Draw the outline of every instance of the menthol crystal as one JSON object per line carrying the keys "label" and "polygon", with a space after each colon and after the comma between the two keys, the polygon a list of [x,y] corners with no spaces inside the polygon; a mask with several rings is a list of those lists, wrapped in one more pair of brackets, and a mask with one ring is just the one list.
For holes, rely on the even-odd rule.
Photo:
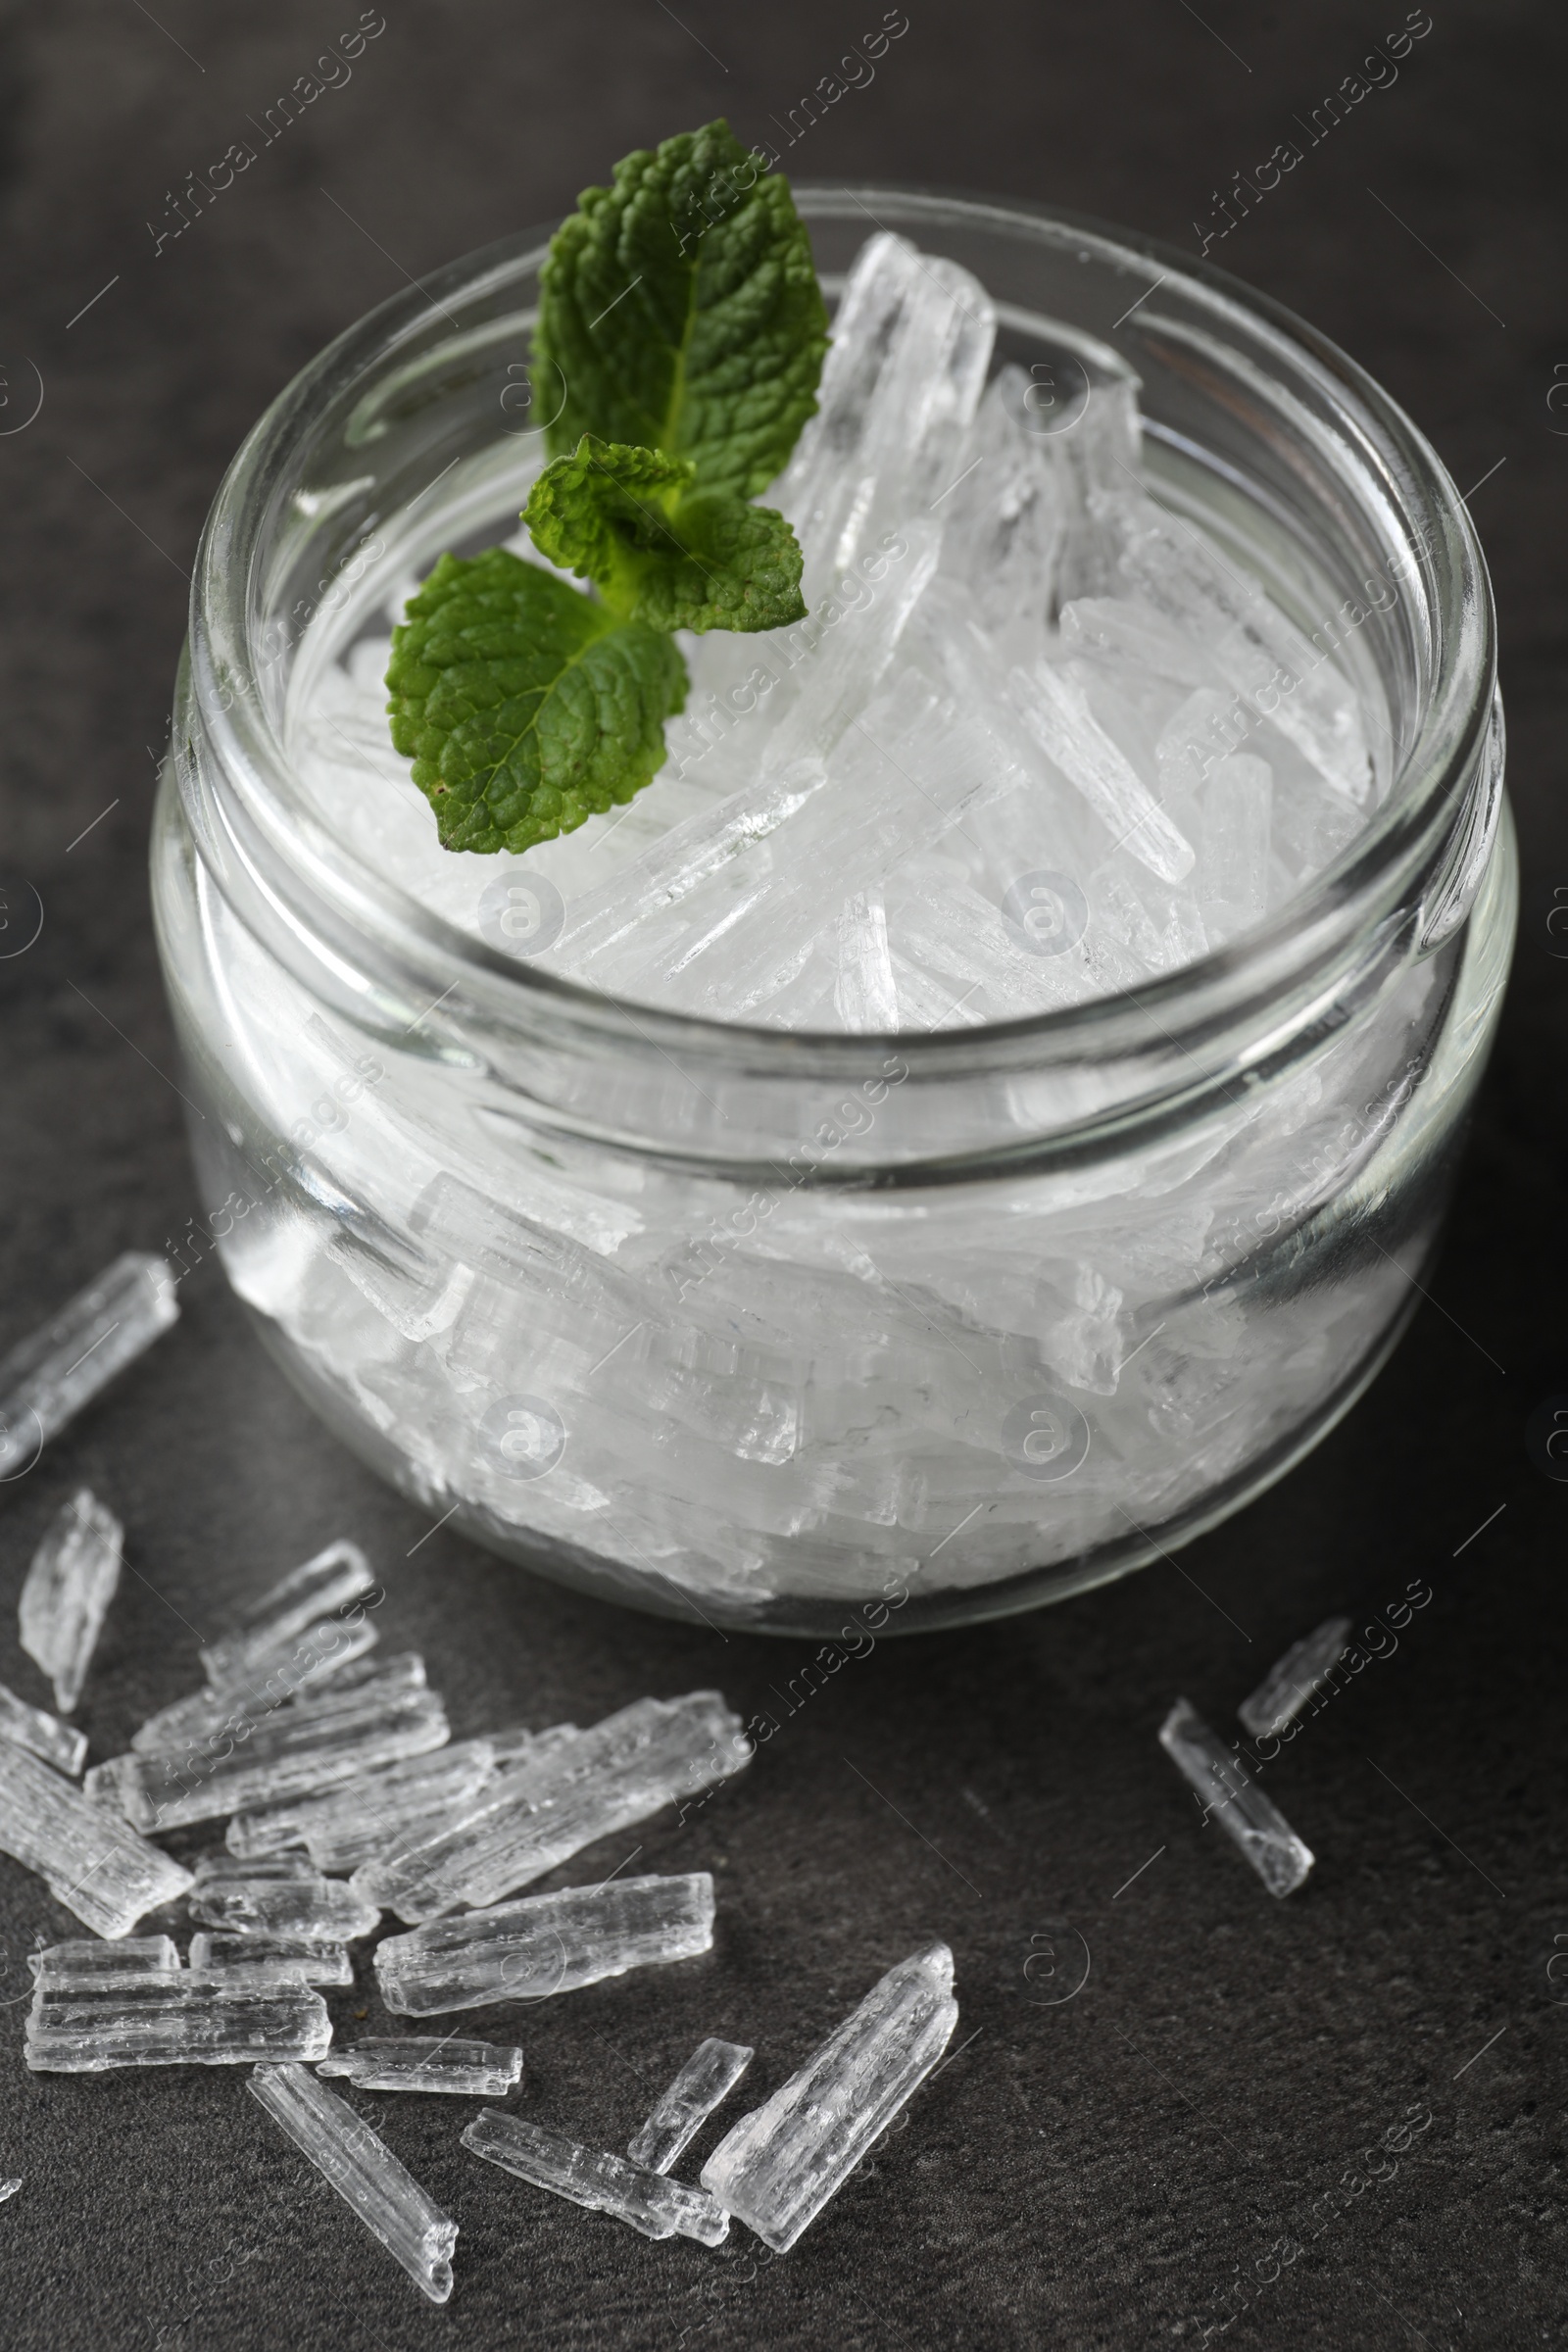
{"label": "menthol crystal", "polygon": [[488,2109],[466,2127],[461,2137],[466,2148],[524,2180],[590,2209],[610,2213],[653,2239],[682,2234],[712,2246],[722,2242],[728,2231],[728,2216],[711,2197],[608,2151],[595,2150],[516,2116]]}
{"label": "menthol crystal", "polygon": [[106,1807],[95,1803],[27,1751],[0,1740],[0,1848],[45,1879],[56,1898],[101,1937],[124,1937],[142,1915],[181,1896],[192,1885],[192,1874],[138,1836]]}
{"label": "menthol crystal", "polygon": [[262,1935],[346,1942],[372,1933],[381,1914],[341,1880],[288,1876],[230,1877],[226,1875],[198,1881],[187,1899],[191,1917],[207,1926]]}
{"label": "menthol crystal", "polygon": [[343,1784],[371,1769],[444,1745],[450,1731],[440,1697],[424,1689],[396,1688],[390,1694],[368,1682],[357,1690],[279,1707],[254,1725],[242,1743],[226,1736],[163,1753],[129,1752],[89,1773],[89,1784],[114,1794],[129,1821],[146,1830],[164,1829],[278,1803]]}
{"label": "menthol crystal", "polygon": [[121,1577],[123,1530],[119,1520],[84,1487],[64,1505],[35,1551],[22,1592],[19,1611],[22,1645],[54,1682],[57,1707],[63,1715],[75,1707],[96,1642]]}
{"label": "menthol crystal", "polygon": [[694,1957],[711,1947],[714,1911],[713,1879],[706,1873],[613,1879],[597,1887],[567,1889],[433,1921],[408,1934],[384,1938],[375,1951],[375,1968],[383,2001],[394,2013],[420,2016],[513,2000],[540,2000],[641,1967]]}
{"label": "menthol crystal", "polygon": [[[203,1687],[148,1718],[132,1737],[131,1747],[139,1752],[157,1752],[229,1734],[246,1737],[244,1729],[299,1696],[314,1700],[359,1686],[351,1671],[379,1641],[378,1629],[364,1617],[351,1626],[332,1619],[293,1637],[279,1649],[260,1652],[228,1682]],[[397,1661],[369,1661],[361,1678],[382,1679]],[[416,1682],[423,1685],[421,1660]]]}
{"label": "menthol crystal", "polygon": [[69,1940],[28,1954],[28,1964],[35,1981],[56,1980],[74,1984],[88,1979],[107,1980],[112,1977],[163,1975],[181,1966],[178,1950],[170,1936],[161,1934],[139,1937],[127,1936],[112,1941],[97,1938]]}
{"label": "menthol crystal", "polygon": [[85,1759],[87,1744],[86,1736],[48,1712],[22,1700],[4,1685],[0,1683],[0,1739],[24,1746],[63,1773],[74,1777],[80,1774]]}
{"label": "menthol crystal", "polygon": [[447,2036],[365,2037],[352,2045],[336,2048],[317,2066],[318,2075],[347,2077],[356,2089],[504,2097],[522,2079],[521,2047]]}
{"label": "menthol crystal", "polygon": [[752,1753],[738,1718],[715,1691],[697,1691],[672,1701],[643,1698],[585,1732],[550,1744],[542,1754],[526,1755],[429,1833],[412,1832],[353,1876],[366,1897],[416,1924],[463,1905],[489,1906],[603,1838],[639,1824],[680,1797],[690,1797],[742,1769]]}
{"label": "menthol crystal", "polygon": [[753,2048],[710,2037],[701,2042],[656,2104],[627,2150],[632,2161],[662,2174],[670,2170],[703,2124],[726,2098],[755,2055]]}
{"label": "menthol crystal", "polygon": [[1184,1697],[1172,1706],[1159,1734],[1161,1743],[1203,1803],[1203,1819],[1216,1821],[1238,1847],[1272,1894],[1283,1897],[1300,1886],[1313,1867],[1314,1857],[1267,1796],[1252,1782],[1236,1754],[1212,1732]]}
{"label": "menthol crystal", "polygon": [[855,2169],[939,2060],[956,2024],[952,1953],[945,1943],[933,1942],[889,1971],[812,2057],[769,2100],[737,2123],[703,2168],[703,2186],[777,2252],[787,2251]]}
{"label": "menthol crystal", "polygon": [[132,1250],[122,1255],[34,1333],[0,1359],[0,1479],[8,1479],[28,1468],[42,1446],[178,1318],[173,1277],[163,1258]]}
{"label": "menthol crystal", "polygon": [[33,2071],[99,2072],[126,2067],[255,2063],[266,2058],[312,2061],[325,2055],[332,2030],[321,1996],[299,1984],[241,1987],[225,1973],[208,1975],[187,1969],[105,1979],[96,1971],[75,1978],[52,1974],[38,1981],[26,2025],[25,2063]]}
{"label": "menthol crystal", "polygon": [[200,1931],[191,1937],[189,1963],[192,1971],[228,1976],[238,1989],[265,1984],[298,1984],[319,1987],[344,1987],[354,1984],[354,1968],[345,1944],[324,1939],[227,1930]]}
{"label": "menthol crystal", "polygon": [[240,1680],[335,1611],[347,1610],[376,1590],[374,1575],[365,1551],[348,1540],[340,1538],[258,1596],[239,1631],[202,1649],[203,1668],[215,1690]]}
{"label": "menthol crystal", "polygon": [[[354,1779],[338,1790],[262,1811],[238,1814],[229,1823],[225,1840],[237,1856],[266,1856],[300,1844],[308,1848],[312,1862],[323,1872],[349,1872],[373,1859],[418,1825],[431,1827],[496,1779],[496,1741],[483,1738],[456,1743]],[[508,1735],[509,1761],[527,1751],[532,1739]]]}
{"label": "menthol crystal", "polygon": [[459,2230],[379,2138],[346,2102],[299,2065],[258,2065],[247,2087],[433,2303],[447,2302],[453,2286],[452,2260]]}
{"label": "menthol crystal", "polygon": [[1350,1620],[1343,1616],[1331,1617],[1290,1647],[1237,1711],[1244,1728],[1255,1739],[1277,1736],[1296,1718],[1344,1652],[1350,1635]]}

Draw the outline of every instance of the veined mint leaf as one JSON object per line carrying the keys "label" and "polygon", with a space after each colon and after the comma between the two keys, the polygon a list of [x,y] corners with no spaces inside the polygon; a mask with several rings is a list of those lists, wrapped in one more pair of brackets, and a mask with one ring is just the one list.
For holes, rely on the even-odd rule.
{"label": "veined mint leaf", "polygon": [[552,562],[593,581],[612,610],[660,629],[754,631],[788,624],[806,616],[800,590],[803,558],[785,517],[729,493],[694,489],[695,466],[650,449],[610,443],[585,434],[572,454],[554,461],[535,485],[522,516],[537,546]]}
{"label": "veined mint leaf", "polygon": [[568,454],[587,431],[610,442],[648,447],[694,463],[701,487],[750,499],[780,472],[815,401],[828,326],[807,234],[783,178],[769,174],[721,120],[629,156],[615,167],[612,186],[588,188],[554,239],[542,272],[535,355],[561,370],[565,402],[549,435],[553,453]]}
{"label": "veined mint leaf", "polygon": [[663,720],[683,708],[687,673],[669,637],[617,614],[506,550],[493,547],[471,561],[444,554],[395,630],[387,681],[393,743],[414,763],[413,778],[436,810],[442,844],[450,850],[519,853],[629,799],[656,774],[664,758]]}

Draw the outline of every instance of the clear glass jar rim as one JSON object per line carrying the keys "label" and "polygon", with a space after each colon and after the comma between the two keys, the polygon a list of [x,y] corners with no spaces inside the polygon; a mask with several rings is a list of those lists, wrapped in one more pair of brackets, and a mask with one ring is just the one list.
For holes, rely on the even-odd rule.
{"label": "clear glass jar rim", "polygon": [[1165,242],[1053,207],[887,183],[852,187],[801,181],[792,190],[807,220],[888,209],[1097,249],[1097,259],[1141,275],[1153,269],[1234,331],[1239,324],[1299,369],[1314,369],[1397,464],[1396,515],[1428,560],[1406,577],[1423,580],[1437,653],[1435,688],[1385,799],[1348,850],[1265,923],[1231,946],[1130,991],[1012,1021],[886,1036],[794,1031],[711,1020],[604,995],[505,956],[337,850],[281,824],[287,762],[259,688],[252,625],[253,562],[291,450],[324,401],[390,361],[455,300],[482,298],[538,264],[553,229],[528,230],[459,258],[349,326],[295,376],[243,442],[220,484],[199,545],[190,609],[191,680],[202,730],[221,772],[243,792],[252,843],[268,842],[378,950],[425,980],[435,971],[463,983],[489,1019],[526,1034],[539,1023],[645,1051],[649,1043],[743,1067],[754,1076],[838,1075],[892,1043],[914,1074],[1111,1059],[1263,1009],[1283,988],[1327,965],[1440,862],[1458,823],[1486,736],[1495,680],[1495,621],[1485,560],[1469,513],[1436,452],[1400,407],[1341,348],[1271,298]]}

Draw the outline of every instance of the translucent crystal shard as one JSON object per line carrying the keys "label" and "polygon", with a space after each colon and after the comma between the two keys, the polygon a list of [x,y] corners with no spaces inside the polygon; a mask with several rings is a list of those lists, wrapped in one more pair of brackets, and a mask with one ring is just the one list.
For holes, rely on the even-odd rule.
{"label": "translucent crystal shard", "polygon": [[1254,1738],[1272,1737],[1284,1730],[1300,1711],[1347,1647],[1352,1626],[1348,1617],[1331,1617],[1290,1647],[1237,1711],[1244,1728]]}
{"label": "translucent crystal shard", "polygon": [[337,2095],[298,2065],[258,2065],[247,2087],[433,2303],[446,2303],[453,2289],[452,2260],[459,2226],[444,2215],[370,2128]]}
{"label": "translucent crystal shard", "polygon": [[226,1978],[240,1990],[257,1985],[295,1984],[317,1986],[346,1987],[354,1983],[353,1963],[344,1943],[324,1939],[219,1930],[198,1932],[190,1941],[190,1969]]}
{"label": "translucent crystal shard", "polygon": [[89,1773],[89,1784],[106,1791],[112,1788],[126,1817],[141,1829],[163,1829],[318,1792],[377,1767],[444,1745],[450,1733],[440,1696],[423,1689],[398,1690],[388,1696],[372,1684],[337,1696],[282,1707],[253,1728],[242,1745],[228,1736],[163,1753],[127,1753]]}
{"label": "translucent crystal shard", "polygon": [[109,1979],[87,1972],[77,1978],[54,1977],[39,1980],[27,2021],[24,2058],[32,2071],[100,2072],[122,2067],[256,2063],[267,2058],[313,2061],[324,2055],[332,2034],[324,2003],[317,1992],[293,1984],[238,1988],[227,1974],[204,1975],[187,1969]]}
{"label": "translucent crystal shard", "polygon": [[692,1957],[711,1948],[714,1899],[710,1873],[612,1880],[600,1887],[566,1889],[429,1923],[406,1935],[386,1937],[375,1951],[375,1968],[383,2001],[393,2012],[421,2017],[512,1999],[538,2000],[642,1967]]}
{"label": "translucent crystal shard", "polygon": [[366,2037],[351,2046],[335,2049],[317,2066],[320,2076],[347,2076],[355,2088],[387,2091],[409,2091],[503,2097],[521,2080],[522,2048],[472,2039],[456,2039],[450,2036]]}
{"label": "translucent crystal shard", "polygon": [[354,1885],[369,1899],[413,1923],[435,1918],[459,1905],[489,1906],[599,1839],[646,1820],[678,1797],[688,1797],[740,1770],[751,1755],[739,1721],[716,1691],[698,1691],[669,1702],[644,1698],[571,1739],[552,1744],[537,1758],[524,1757],[433,1833],[413,1832],[354,1874]]}
{"label": "translucent crystal shard", "polygon": [[78,1983],[84,1979],[165,1974],[181,1966],[176,1946],[166,1934],[140,1937],[126,1936],[110,1942],[99,1938],[70,1940],[27,1955],[33,1979]]}
{"label": "translucent crystal shard", "polygon": [[754,2056],[753,2048],[710,2036],[699,2044],[661,2097],[627,2149],[631,2161],[659,2173],[668,2173],[701,2126],[732,2090]]}
{"label": "translucent crystal shard", "polygon": [[0,2180],[0,2202],[7,2201],[20,2190],[23,2184],[22,2179],[18,2177],[7,2180]]}
{"label": "translucent crystal shard", "polygon": [[728,2232],[728,2216],[711,2197],[607,2151],[593,2149],[514,2116],[487,2108],[461,2134],[466,2148],[524,2180],[587,2208],[612,2214],[653,2239],[682,2234],[712,2246],[722,2242]]}
{"label": "translucent crystal shard", "polygon": [[1161,1743],[1204,1804],[1204,1819],[1214,1818],[1234,1841],[1272,1894],[1281,1898],[1301,1886],[1313,1866],[1314,1857],[1263,1792],[1252,1783],[1233,1751],[1209,1729],[1185,1698],[1180,1698],[1171,1709],[1159,1734]]}
{"label": "translucent crystal shard", "polygon": [[132,1737],[131,1748],[140,1753],[166,1752],[226,1734],[245,1740],[256,1723],[296,1699],[315,1702],[371,1689],[383,1694],[425,1688],[425,1663],[419,1653],[403,1653],[379,1660],[364,1656],[378,1642],[378,1631],[366,1620],[351,1628],[332,1620],[302,1635],[286,1652],[271,1653],[261,1667],[220,1688],[204,1687],[148,1718]]}
{"label": "translucent crystal shard", "polygon": [[[375,1856],[416,1824],[429,1825],[495,1780],[496,1748],[490,1738],[451,1745],[361,1777],[339,1791],[260,1812],[237,1815],[229,1824],[226,1840],[236,1856],[267,1855],[300,1843],[308,1847],[313,1864],[324,1872],[350,1872]],[[510,1750],[509,1761],[526,1753],[532,1742],[527,1737]]]}
{"label": "translucent crystal shard", "polygon": [[165,1260],[155,1255],[126,1251],[38,1330],[0,1359],[0,1480],[29,1466],[41,1447],[178,1317],[173,1278]]}
{"label": "translucent crystal shard", "polygon": [[1041,660],[1028,668],[1016,667],[1009,673],[1008,687],[1020,715],[1044,751],[1084,797],[1110,833],[1114,846],[1125,848],[1163,880],[1176,882],[1192,871],[1196,853],[1091,709],[1085,665],[1071,662],[1060,664]]}
{"label": "translucent crystal shard", "polygon": [[22,1645],[54,1682],[57,1707],[64,1715],[76,1705],[99,1632],[120,1581],[123,1533],[121,1522],[83,1487],[63,1507],[35,1551],[22,1592],[19,1611]]}
{"label": "translucent crystal shard", "polygon": [[191,1874],[142,1838],[106,1807],[96,1804],[26,1750],[0,1741],[0,1848],[45,1879],[53,1894],[94,1933],[108,1938],[123,1937],[143,1914],[182,1895],[192,1884]]}
{"label": "translucent crystal shard", "polygon": [[273,1585],[255,1602],[240,1630],[201,1651],[203,1668],[215,1689],[236,1681],[322,1620],[364,1598],[375,1589],[375,1576],[364,1551],[352,1542],[339,1539]]}
{"label": "translucent crystal shard", "polygon": [[26,1748],[63,1773],[74,1777],[80,1773],[85,1759],[87,1744],[86,1736],[48,1712],[24,1702],[0,1683],[0,1738]]}
{"label": "translucent crystal shard", "polygon": [[379,1922],[379,1910],[353,1892],[346,1883],[323,1878],[270,1877],[232,1879],[225,1877],[197,1883],[187,1900],[191,1917],[204,1925],[259,1935],[345,1942],[370,1934]]}
{"label": "translucent crystal shard", "polygon": [[736,2124],[702,2169],[703,2186],[777,2252],[787,2251],[841,2186],[939,2060],[956,2022],[952,1954],[946,1943],[933,1942],[889,1971],[812,2057],[768,2101]]}

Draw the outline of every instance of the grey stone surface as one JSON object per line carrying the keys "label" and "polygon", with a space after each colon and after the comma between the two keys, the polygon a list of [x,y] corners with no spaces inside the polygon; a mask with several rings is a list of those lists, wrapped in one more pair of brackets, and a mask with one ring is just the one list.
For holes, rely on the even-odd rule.
{"label": "grey stone surface", "polygon": [[[48,1692],[9,1632],[29,1551],[67,1493],[92,1483],[126,1520],[126,1570],[78,1714],[100,1758],[184,1690],[238,1598],[348,1531],[388,1580],[384,1642],[424,1651],[461,1739],[500,1723],[590,1722],[638,1696],[710,1685],[780,1725],[752,1767],[678,1827],[669,1815],[560,1874],[712,1869],[720,1929],[711,1956],[540,2005],[474,2013],[464,2031],[525,2045],[526,2116],[597,2146],[620,2146],[702,2034],[757,2043],[748,2091],[766,2098],[885,1968],[930,1934],[953,1943],[963,2027],[903,2125],[789,2256],[644,2242],[465,2157],[449,2101],[360,2104],[461,2230],[453,2302],[435,2319],[225,2070],[31,2080],[21,2061],[29,1948],[74,1931],[38,1882],[0,1860],[0,2177],[26,2182],[0,2218],[0,2286],[11,2352],[253,2352],[504,2346],[1195,2346],[1250,2282],[1228,2347],[1524,2346],[1564,2340],[1563,2012],[1546,1970],[1568,1927],[1559,1593],[1567,1494],[1533,1459],[1568,1388],[1563,1098],[1568,807],[1559,788],[1568,416],[1545,405],[1568,356],[1559,147],[1568,24],[1536,0],[1433,0],[1434,30],[1209,257],[1314,319],[1403,399],[1468,488],[1490,551],[1499,599],[1526,904],[1510,1011],[1432,1297],[1371,1396],[1305,1466],[1240,1520],[1125,1584],[1015,1624],[876,1650],[829,1675],[804,1650],[619,1615],[494,1562],[375,1486],[293,1398],[207,1265],[180,1286],[181,1325],[0,1498],[0,1677],[38,1703]],[[790,9],[386,0],[387,30],[233,190],[155,261],[146,225],[359,12],[66,0],[0,13],[0,871],[41,895],[42,933],[0,970],[0,1348],[25,1332],[123,1248],[164,1249],[197,1210],[144,893],[147,816],[200,518],[241,434],[300,363],[412,271],[562,210],[624,149],[726,108],[743,132],[788,111],[882,13],[800,0]],[[1164,234],[1192,252],[1234,170],[1252,170],[1406,12],[1133,0],[1115,10],[908,0],[911,29],[793,151],[801,175],[881,174],[1047,199]],[[1301,1895],[1272,1906],[1198,1816],[1153,1736],[1175,1689],[1220,1722],[1301,1627],[1344,1608],[1359,1628],[1420,1576],[1435,1597],[1388,1654],[1306,1720],[1268,1780],[1321,1859]],[[347,2032],[389,2032],[362,1962],[359,1992],[327,1995]]]}

